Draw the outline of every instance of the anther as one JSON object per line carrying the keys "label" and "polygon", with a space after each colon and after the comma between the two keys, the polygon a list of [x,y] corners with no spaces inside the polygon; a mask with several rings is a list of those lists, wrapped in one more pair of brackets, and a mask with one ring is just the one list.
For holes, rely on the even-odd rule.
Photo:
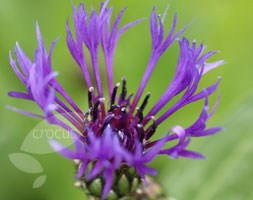
{"label": "anther", "polygon": [[144,129],[142,124],[137,124],[137,126],[139,133],[139,138],[141,142],[143,141],[145,134]]}
{"label": "anther", "polygon": [[126,107],[122,107],[121,110],[121,111],[124,115],[126,112]]}
{"label": "anther", "polygon": [[118,135],[122,141],[124,138],[123,132],[120,130],[118,131]]}
{"label": "anther", "polygon": [[84,115],[84,119],[86,122],[91,111],[89,108],[88,110]]}
{"label": "anther", "polygon": [[98,99],[98,100],[95,104],[93,110],[93,121],[95,121],[97,119],[98,115],[98,108],[99,104],[104,102],[106,100],[103,98],[102,98]]}
{"label": "anther", "polygon": [[92,102],[92,93],[94,90],[93,86],[92,88],[91,86],[88,91],[88,100],[89,108],[92,108],[93,107]]}
{"label": "anther", "polygon": [[111,108],[112,106],[112,105],[116,104],[115,103],[116,96],[118,88],[120,85],[120,83],[117,83],[114,87],[113,92],[111,98]]}
{"label": "anther", "polygon": [[85,136],[88,132],[88,128],[89,130],[88,126],[87,121],[84,121],[84,133],[83,133]]}
{"label": "anther", "polygon": [[139,121],[138,119],[138,124],[142,124],[143,122],[143,113],[141,109],[137,107],[136,109],[138,113]]}
{"label": "anther", "polygon": [[84,132],[86,133],[88,131],[88,127],[87,122],[88,124],[88,118],[90,113],[90,109],[87,109],[89,110],[85,113],[84,118],[84,122],[83,120],[84,126]]}
{"label": "anther", "polygon": [[153,124],[152,125],[147,131],[145,139],[147,140],[151,138],[155,132],[157,127],[156,118],[153,116],[151,116],[152,121],[153,119]]}
{"label": "anther", "polygon": [[106,99],[104,98],[99,98],[100,103],[104,103]]}
{"label": "anther", "polygon": [[111,120],[113,119],[115,115],[113,114],[112,114],[108,115],[108,116],[104,122],[102,129],[102,131],[104,131],[106,127],[110,124]]}
{"label": "anther", "polygon": [[112,105],[108,111],[108,112],[112,112],[116,109],[121,107],[118,105]]}
{"label": "anther", "polygon": [[148,92],[140,108],[140,110],[142,110],[143,111],[147,105],[148,104],[148,100],[149,100],[151,94],[149,93],[151,92]]}
{"label": "anther", "polygon": [[122,87],[121,100],[122,101],[124,101],[126,97],[127,93],[126,82],[126,77],[123,77],[122,80],[122,84],[123,82]]}
{"label": "anther", "polygon": [[152,129],[156,130],[157,126],[156,122],[156,118],[153,116],[151,116],[152,121],[153,119]]}

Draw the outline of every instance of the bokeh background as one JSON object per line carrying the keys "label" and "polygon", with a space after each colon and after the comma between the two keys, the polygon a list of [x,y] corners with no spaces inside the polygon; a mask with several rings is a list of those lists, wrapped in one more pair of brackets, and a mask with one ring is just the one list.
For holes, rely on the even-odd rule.
{"label": "bokeh background", "polygon": [[[253,199],[253,90],[253,83],[252,79],[253,69],[252,53],[253,45],[252,33],[253,29],[253,18],[252,14],[253,2],[249,0],[202,0],[189,1],[183,0],[112,0],[109,4],[114,6],[114,16],[122,7],[128,7],[121,24],[143,17],[148,18],[153,6],[157,7],[158,12],[163,13],[165,6],[170,6],[165,25],[168,32],[171,22],[173,13],[178,11],[178,30],[193,20],[193,25],[183,34],[192,40],[196,39],[198,43],[204,41],[207,46],[207,50],[220,50],[213,60],[225,59],[228,63],[211,72],[203,78],[200,88],[203,88],[216,81],[218,76],[222,76],[222,81],[219,88],[221,93],[221,100],[217,111],[208,124],[224,126],[224,130],[214,136],[206,138],[197,138],[190,144],[190,149],[202,152],[207,156],[207,160],[189,160],[181,158],[175,161],[162,155],[151,164],[158,169],[159,175],[155,178],[161,182],[167,194],[178,200],[249,200]],[[8,54],[17,40],[32,59],[34,51],[37,46],[35,34],[35,23],[38,19],[45,43],[48,49],[50,44],[56,37],[61,36],[53,55],[53,68],[60,72],[59,80],[77,103],[84,109],[86,108],[86,88],[79,69],[71,57],[66,47],[65,40],[65,24],[68,17],[72,15],[71,4],[77,4],[82,1],[76,0],[0,0],[0,118],[0,200],[10,200],[14,199],[25,200],[86,199],[81,191],[73,187],[74,177],[73,163],[55,154],[40,155],[34,154],[29,154],[38,160],[43,167],[43,172],[39,174],[28,174],[17,169],[8,158],[9,154],[22,152],[20,148],[28,133],[39,121],[7,110],[4,105],[11,105],[30,110],[37,110],[33,104],[22,101],[14,100],[6,96],[9,90],[23,90],[24,88],[14,74],[8,62]],[[146,66],[150,52],[149,20],[145,21],[126,32],[120,40],[114,62],[115,76],[115,81],[119,81],[123,75],[127,77],[130,92],[135,92]],[[171,79],[174,72],[178,54],[178,44],[176,42],[161,59],[146,89],[152,92],[151,104],[157,100]],[[203,102],[199,102],[179,111],[158,129],[158,134],[163,135],[172,126],[178,124],[186,126],[195,120]],[[32,189],[33,182],[39,175],[47,175],[46,184],[37,189]],[[87,9],[99,7],[100,0],[84,0]],[[217,93],[210,100],[214,103]]]}

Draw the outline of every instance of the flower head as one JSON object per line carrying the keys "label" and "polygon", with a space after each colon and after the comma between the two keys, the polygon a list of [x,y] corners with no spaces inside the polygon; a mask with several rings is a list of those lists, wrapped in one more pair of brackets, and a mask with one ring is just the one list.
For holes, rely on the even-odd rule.
{"label": "flower head", "polygon": [[[52,147],[61,154],[70,159],[79,161],[77,178],[84,178],[88,184],[99,176],[104,178],[102,197],[105,198],[113,187],[115,173],[123,167],[134,168],[137,173],[137,177],[144,179],[146,174],[156,174],[155,170],[147,166],[158,154],[166,154],[174,159],[181,156],[189,158],[204,158],[201,154],[187,149],[191,138],[210,135],[220,131],[221,127],[206,128],[206,124],[216,108],[218,101],[212,111],[208,114],[208,97],[217,89],[220,79],[212,85],[200,91],[197,91],[200,80],[205,73],[221,65],[223,61],[207,63],[208,59],[216,53],[215,51],[204,53],[204,44],[197,45],[194,40],[191,44],[185,36],[180,39],[186,27],[175,34],[177,19],[175,14],[170,32],[166,35],[164,31],[163,19],[157,16],[155,8],[153,9],[150,19],[150,27],[152,43],[152,49],[148,65],[135,95],[129,95],[127,91],[127,80],[124,76],[121,83],[114,83],[113,76],[113,61],[115,49],[120,36],[129,28],[143,20],[138,20],[119,28],[120,21],[125,9],[120,12],[111,26],[112,8],[107,8],[108,1],[102,4],[98,14],[94,9],[89,16],[82,3],[78,8],[73,7],[74,17],[75,40],[69,26],[69,20],[66,25],[67,35],[67,44],[70,52],[82,71],[88,89],[87,100],[88,107],[86,111],[81,110],[56,80],[57,73],[53,71],[51,64],[52,51],[56,41],[52,45],[47,54],[37,23],[37,31],[38,47],[35,52],[35,56],[33,61],[29,59],[17,43],[14,51],[20,69],[10,53],[10,63],[15,73],[27,88],[27,92],[9,92],[9,96],[29,100],[35,102],[43,112],[43,115],[39,115],[11,107],[11,109],[30,116],[47,119],[49,123],[58,125],[63,128],[70,131],[76,136],[74,140],[75,150],[68,149],[54,140],[49,140]],[[145,109],[152,93],[142,94],[158,61],[164,53],[175,41],[179,44],[180,51],[175,74],[173,79],[163,94],[150,110]],[[204,98],[204,105],[198,119],[188,127],[177,125],[168,129],[168,134],[157,140],[151,140],[158,126],[180,109],[185,106]],[[100,45],[102,47],[106,68],[109,95],[104,94],[99,70],[98,53]],[[89,72],[83,45],[88,49],[92,63],[93,72],[95,79],[94,86]],[[182,94],[179,100],[156,119],[157,114],[178,94]],[[165,148],[164,144],[174,140],[179,140],[176,144],[169,148]],[[64,122],[57,114],[61,115],[70,122],[72,126]]]}

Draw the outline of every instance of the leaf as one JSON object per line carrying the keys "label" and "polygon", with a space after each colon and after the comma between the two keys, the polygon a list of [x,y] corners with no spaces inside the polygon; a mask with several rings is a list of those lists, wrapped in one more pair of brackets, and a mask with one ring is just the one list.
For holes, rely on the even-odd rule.
{"label": "leaf", "polygon": [[13,154],[9,154],[9,158],[13,165],[20,170],[27,173],[39,173],[43,172],[43,169],[40,163],[33,157],[27,154],[21,153],[11,153]]}
{"label": "leaf", "polygon": [[42,176],[37,177],[34,182],[33,184],[33,188],[39,188],[40,187],[45,183],[46,179],[46,175],[42,175]]}

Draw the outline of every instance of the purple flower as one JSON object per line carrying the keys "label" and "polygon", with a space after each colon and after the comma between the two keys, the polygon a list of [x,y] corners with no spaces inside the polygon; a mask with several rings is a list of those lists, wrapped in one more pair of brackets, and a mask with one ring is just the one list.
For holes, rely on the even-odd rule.
{"label": "purple flower", "polygon": [[[70,52],[82,71],[88,90],[87,98],[88,110],[83,112],[60,85],[56,78],[57,73],[53,71],[51,64],[52,53],[56,40],[52,45],[48,54],[45,49],[38,25],[37,30],[38,47],[35,52],[34,61],[29,59],[17,43],[14,51],[19,67],[10,52],[10,63],[17,76],[26,87],[26,92],[9,92],[9,96],[32,101],[36,103],[42,111],[41,115],[10,107],[13,110],[29,116],[46,119],[49,123],[58,125],[77,136],[74,140],[75,150],[68,149],[54,140],[49,140],[52,147],[62,155],[73,160],[79,160],[81,164],[77,173],[77,179],[85,176],[88,181],[93,179],[100,175],[104,177],[105,183],[103,189],[102,198],[105,198],[112,187],[114,172],[120,169],[123,164],[135,169],[140,177],[144,179],[146,174],[156,174],[155,170],[147,166],[158,154],[166,154],[173,158],[183,157],[192,158],[204,158],[201,154],[187,149],[191,138],[210,135],[220,131],[220,127],[206,128],[206,123],[217,107],[218,99],[213,110],[208,114],[208,98],[218,87],[220,79],[212,85],[200,91],[196,91],[203,75],[209,71],[221,65],[223,61],[207,63],[208,59],[216,53],[215,51],[204,53],[204,44],[197,45],[194,40],[191,44],[186,37],[179,38],[187,27],[175,33],[177,18],[175,14],[170,32],[166,35],[164,31],[163,19],[157,16],[155,8],[153,9],[150,19],[150,27],[152,42],[152,49],[148,65],[135,95],[128,95],[126,78],[122,78],[122,85],[113,82],[113,61],[115,49],[120,36],[129,28],[143,20],[139,20],[130,23],[120,28],[119,24],[125,9],[120,12],[111,26],[112,8],[107,8],[108,0],[102,5],[98,14],[94,9],[89,16],[82,3],[78,8],[73,7],[74,16],[75,40],[69,26],[69,20],[66,25],[67,35],[67,44]],[[146,109],[151,93],[142,94],[157,63],[166,50],[175,42],[179,44],[180,52],[174,77],[164,93],[150,110]],[[177,125],[168,129],[168,134],[157,140],[151,140],[158,126],[178,110],[187,105],[203,99],[204,105],[198,119],[188,127]],[[98,52],[100,46],[102,47],[106,68],[109,94],[104,95],[99,69]],[[95,81],[95,86],[93,86],[86,58],[90,55]],[[160,112],[173,98],[181,93],[179,100],[164,112]],[[175,145],[165,149],[164,144],[174,140],[178,141]],[[83,44],[88,49],[89,55],[84,55]],[[65,118],[70,124],[65,123],[59,115]],[[108,108],[105,104],[106,100],[109,104]],[[140,102],[141,96],[145,99]],[[155,117],[159,112],[159,118]],[[91,169],[87,166],[91,164]]]}

